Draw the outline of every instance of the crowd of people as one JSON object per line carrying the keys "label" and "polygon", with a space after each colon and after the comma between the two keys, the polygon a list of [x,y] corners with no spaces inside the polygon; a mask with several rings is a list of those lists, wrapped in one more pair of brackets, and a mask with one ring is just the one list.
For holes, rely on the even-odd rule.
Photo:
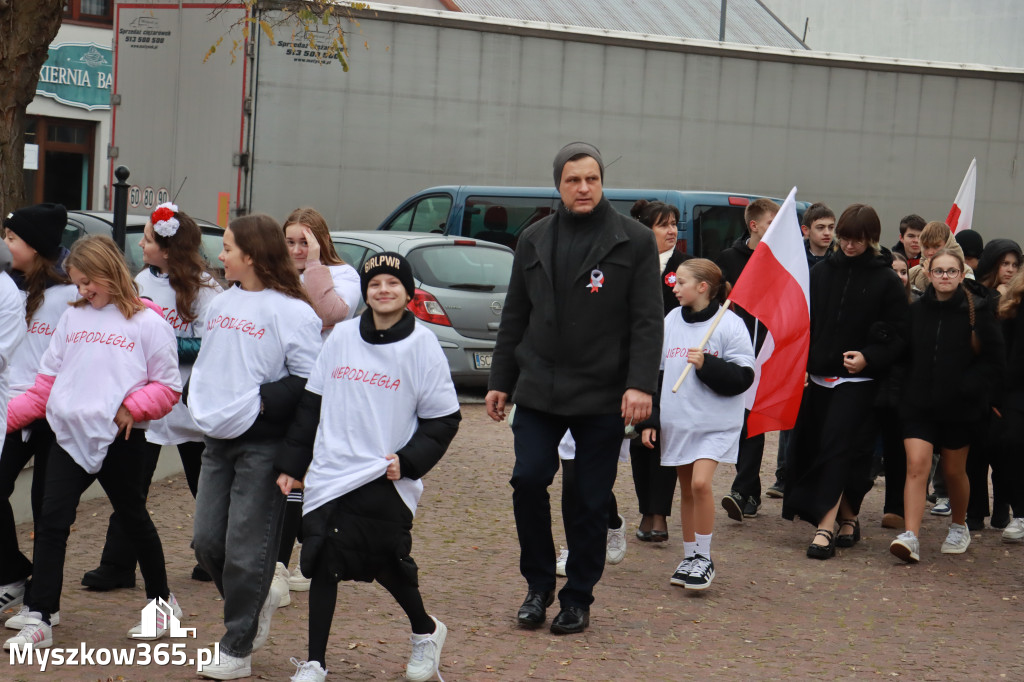
{"label": "crowd of people", "polygon": [[[8,431],[0,455],[0,609],[10,610],[6,648],[52,646],[60,618],[67,540],[83,491],[98,479],[114,508],[98,567],[82,576],[82,585],[101,590],[134,586],[139,566],[148,600],[159,603],[155,625],[139,621],[126,635],[137,640],[163,638],[182,610],[169,585],[161,539],[145,507],[161,448],[176,446],[195,505],[193,579],[213,582],[223,599],[224,629],[216,659],[198,673],[213,680],[251,677],[253,653],[267,641],[273,614],[293,590],[310,590],[308,649],[292,680],[322,682],[327,674],[327,646],[341,580],[380,582],[405,612],[411,629],[407,680],[438,678],[447,628],[425,605],[411,551],[413,522],[426,475],[448,450],[462,416],[440,344],[406,309],[416,287],[410,262],[397,253],[375,254],[356,270],[336,255],[324,217],[311,208],[296,209],[281,224],[265,214],[236,218],[224,232],[221,283],[200,255],[200,227],[170,202],[153,211],[140,243],[146,268],[133,277],[113,240],[95,235],[62,247],[66,210],[52,203],[26,207],[6,216],[0,258],[0,405]],[[636,538],[643,543],[668,542],[677,482],[682,556],[668,583],[689,590],[707,590],[716,578],[712,549],[716,505],[711,482],[719,465],[735,465],[735,476],[720,506],[737,523],[760,515],[765,435],[748,437],[749,399],[756,388],[756,359],[769,336],[762,322],[727,298],[781,208],[766,198],[745,207],[745,234],[712,261],[677,250],[678,208],[643,199],[624,217],[603,197],[604,163],[595,146],[576,141],[558,151],[552,168],[559,209],[520,233],[494,354],[485,410],[494,421],[509,420],[513,434],[512,500],[527,594],[515,617],[523,629],[541,626],[565,576],[551,632],[570,635],[589,628],[593,591],[605,568],[625,557],[628,504],[611,493],[620,461],[630,461],[637,506]],[[816,202],[801,216],[810,285],[810,353],[802,403],[794,428],[780,434],[775,481],[762,494],[782,499],[782,516],[814,526],[806,556],[824,561],[859,542],[861,505],[877,474],[887,480],[882,525],[894,531],[889,551],[900,560],[916,564],[923,556],[921,527],[931,487],[935,496],[929,513],[951,517],[941,553],[962,554],[987,517],[1006,542],[1024,542],[1024,465],[1015,450],[1024,433],[1024,273],[1018,244],[907,215],[895,248],[881,246],[881,219],[870,205],[853,204],[839,214]],[[31,558],[20,549],[9,498],[31,459],[34,534]],[[555,552],[548,488],[563,469],[561,509],[568,548]],[[289,572],[295,540],[302,541],[297,568]]]}

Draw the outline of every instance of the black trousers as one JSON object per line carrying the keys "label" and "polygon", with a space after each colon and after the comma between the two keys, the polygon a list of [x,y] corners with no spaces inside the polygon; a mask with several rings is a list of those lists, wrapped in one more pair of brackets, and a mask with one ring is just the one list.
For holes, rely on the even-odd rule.
{"label": "black trousers", "polygon": [[18,476],[31,458],[35,457],[31,490],[31,505],[34,519],[38,519],[41,514],[48,456],[54,441],[54,435],[45,419],[34,421],[30,426],[31,436],[26,443],[22,438],[22,429],[6,435],[0,460],[0,584],[8,584],[29,578],[32,572],[32,562],[20,551],[13,512],[10,501]]}
{"label": "black trousers", "polygon": [[744,416],[744,420],[740,438],[740,442],[736,468],[736,475],[730,489],[741,494],[744,498],[753,497],[760,502],[762,489],[760,478],[760,471],[762,463],[765,441],[765,435],[761,434],[752,438],[747,438],[747,421],[750,411],[746,410]]}
{"label": "black trousers", "polygon": [[[983,422],[979,424],[977,436],[971,444],[966,463],[966,469],[970,486],[970,493],[967,511],[967,517],[980,520],[990,515],[989,498],[989,471],[991,467],[993,506],[1009,503],[1010,491],[1012,484],[1012,468],[1009,461],[1019,444],[1008,447],[1001,434],[1006,428],[1006,411],[1003,418],[998,417],[989,411]],[[1024,508],[1014,508],[1015,515],[1024,513]]]}
{"label": "black trousers", "polygon": [[642,445],[641,439],[637,438],[630,442],[630,460],[635,490],[640,514],[670,516],[677,480],[676,467],[663,467],[660,462],[661,452],[660,440],[656,441],[653,450]]}
{"label": "black trousers", "polygon": [[559,468],[558,444],[568,429],[577,445],[575,464],[576,512],[563,520],[570,553],[566,569],[567,582],[559,594],[561,605],[587,607],[593,602],[593,589],[603,573],[606,552],[607,508],[617,472],[617,462],[624,426],[621,416],[617,414],[566,416],[548,414],[518,405],[512,426],[516,459],[510,483],[513,488],[513,504],[520,546],[520,570],[531,589],[545,591],[555,588],[555,554],[551,525],[551,513],[548,489]]}
{"label": "black trousers", "polygon": [[[101,557],[101,564],[125,571],[134,572],[138,558],[133,544],[130,539],[121,514],[115,509],[109,519],[106,538]],[[202,455],[205,444],[190,442],[177,445],[183,464],[187,482],[194,498],[197,487]],[[145,441],[141,455],[143,467],[143,494],[147,498],[162,446]]]}
{"label": "black trousers", "polygon": [[1012,509],[1012,516],[1016,518],[1024,517],[1024,453],[1021,449],[1021,444],[1024,440],[1024,410],[1007,406],[1002,409],[1003,418],[998,442],[1003,454],[1002,460],[1003,468],[999,477],[1005,485],[1005,499],[1010,505]]}
{"label": "black trousers", "polygon": [[883,506],[883,513],[890,513],[904,516],[904,493],[907,463],[902,433],[902,425],[898,415],[898,410],[893,408],[875,408],[875,417],[882,444],[885,481],[885,492]]}
{"label": "black trousers", "polygon": [[98,473],[91,474],[77,464],[65,450],[55,443],[50,451],[42,510],[35,523],[34,562],[32,589],[27,604],[31,610],[48,615],[59,610],[68,538],[82,493],[98,478],[116,512],[120,513],[128,537],[136,551],[146,586],[146,598],[168,597],[168,590],[163,550],[159,536],[146,508],[146,498],[143,488],[145,469],[143,450],[146,443],[144,431],[133,429],[128,440],[118,436],[112,443]]}

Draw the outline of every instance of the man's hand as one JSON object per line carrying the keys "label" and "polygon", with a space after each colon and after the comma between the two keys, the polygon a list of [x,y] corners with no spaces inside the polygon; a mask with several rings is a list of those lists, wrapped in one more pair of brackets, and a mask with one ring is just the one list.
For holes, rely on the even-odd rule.
{"label": "man's hand", "polygon": [[389,454],[384,457],[389,463],[386,470],[386,475],[388,480],[395,481],[401,479],[400,462],[397,454]]}
{"label": "man's hand", "polygon": [[498,423],[502,421],[506,418],[505,406],[508,398],[508,394],[504,392],[495,390],[489,390],[485,397],[485,403],[488,416]]}
{"label": "man's hand", "polygon": [[636,389],[627,389],[623,396],[621,404],[621,414],[625,424],[633,423],[637,424],[645,420],[650,417],[652,410],[652,395]]}
{"label": "man's hand", "polygon": [[129,440],[132,429],[134,425],[134,420],[129,410],[122,404],[118,409],[113,420],[118,427],[118,435],[123,430],[125,434],[125,440]]}
{"label": "man's hand", "polygon": [[286,496],[291,492],[297,480],[286,474],[286,473],[280,473],[277,479],[277,484],[282,493]]}

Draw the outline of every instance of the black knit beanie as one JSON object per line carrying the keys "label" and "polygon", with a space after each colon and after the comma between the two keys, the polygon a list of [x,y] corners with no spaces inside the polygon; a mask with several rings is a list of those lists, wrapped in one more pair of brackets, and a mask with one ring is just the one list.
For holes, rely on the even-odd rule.
{"label": "black knit beanie", "polygon": [[553,165],[554,182],[556,189],[560,187],[561,178],[564,166],[572,157],[582,154],[594,158],[599,167],[602,181],[603,181],[604,166],[599,150],[591,144],[577,141],[565,145],[556,155]]}
{"label": "black knit beanie", "polygon": [[380,274],[389,274],[395,276],[401,282],[410,298],[415,295],[415,286],[412,268],[407,259],[395,252],[383,252],[368,258],[362,267],[360,274],[361,292],[364,300],[366,300],[368,285],[373,277]]}
{"label": "black knit beanie", "polygon": [[19,209],[7,215],[3,223],[4,227],[10,230],[46,259],[55,259],[60,253],[61,241],[67,222],[67,210],[62,204],[43,203]]}
{"label": "black knit beanie", "polygon": [[982,255],[984,244],[982,236],[977,232],[971,229],[957,231],[954,235],[955,240],[962,250],[965,257],[978,258]]}

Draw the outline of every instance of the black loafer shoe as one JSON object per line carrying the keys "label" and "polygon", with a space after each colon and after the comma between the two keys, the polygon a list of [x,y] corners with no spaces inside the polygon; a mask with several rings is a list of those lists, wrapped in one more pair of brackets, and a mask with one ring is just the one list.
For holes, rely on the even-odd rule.
{"label": "black loafer shoe", "polygon": [[554,590],[542,591],[529,590],[527,595],[517,614],[517,618],[520,625],[527,627],[536,627],[542,624],[546,618],[546,608],[552,604],[554,599]]}
{"label": "black loafer shoe", "polygon": [[563,607],[552,622],[550,629],[553,634],[573,634],[583,632],[589,625],[589,609],[583,607],[573,606]]}
{"label": "black loafer shoe", "polygon": [[86,587],[101,591],[105,591],[122,588],[134,588],[136,584],[135,571],[128,571],[105,564],[101,564],[98,568],[84,574],[81,584]]}
{"label": "black loafer shoe", "polygon": [[651,530],[651,542],[663,542],[667,541],[669,536],[667,531],[655,531]]}
{"label": "black loafer shoe", "polygon": [[635,534],[638,540],[645,542],[652,542],[652,537],[653,531],[643,531],[638,528]]}

